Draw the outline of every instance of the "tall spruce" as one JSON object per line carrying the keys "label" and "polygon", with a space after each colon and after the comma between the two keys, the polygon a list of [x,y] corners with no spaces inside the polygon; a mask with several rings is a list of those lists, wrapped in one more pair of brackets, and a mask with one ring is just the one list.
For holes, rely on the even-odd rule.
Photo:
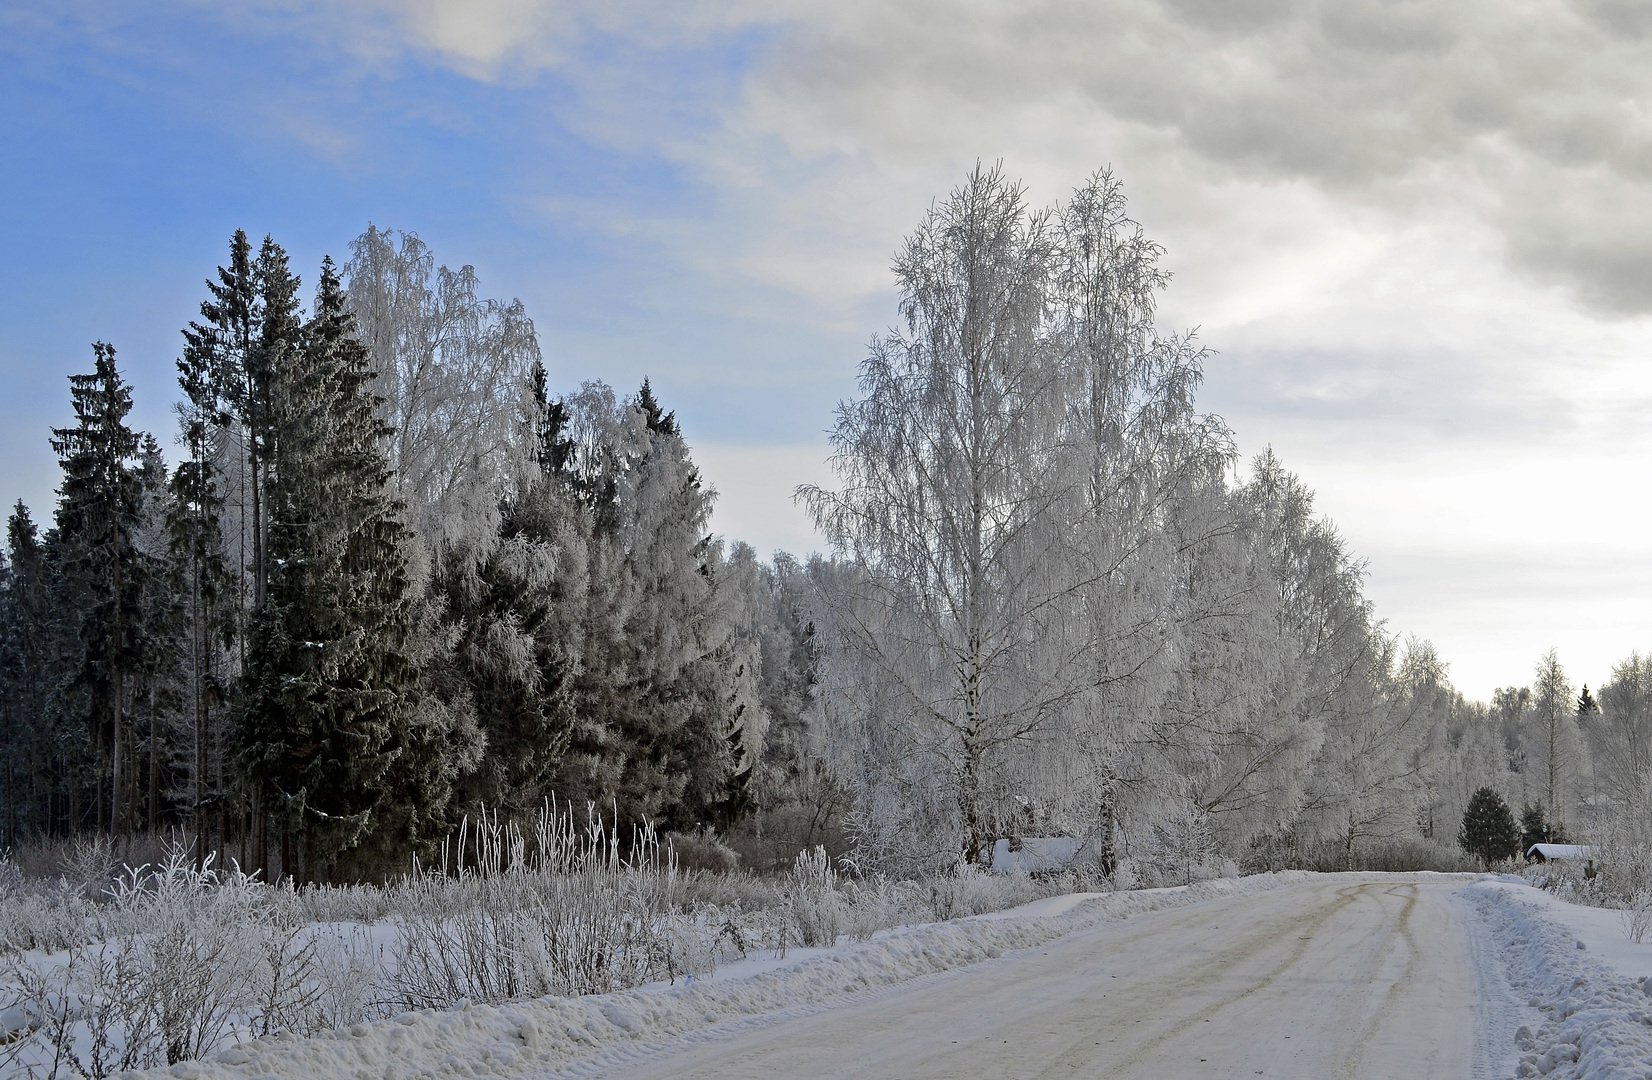
{"label": "tall spruce", "polygon": [[58,554],[55,603],[73,621],[79,645],[67,663],[64,682],[56,699],[60,720],[82,733],[80,769],[93,785],[93,823],[104,831],[117,831],[132,824],[130,700],[133,678],[141,661],[142,573],[133,543],[141,508],[141,484],[134,467],[140,438],[125,422],[132,406],[130,390],[117,370],[114,347],[102,342],[94,344],[95,365],[92,373],[70,376],[75,425],[54,429],[51,444],[63,471],[53,539]]}
{"label": "tall spruce", "polygon": [[137,470],[140,504],[134,539],[135,561],[140,570],[141,592],[137,635],[139,660],[133,694],[135,744],[134,801],[141,808],[143,825],[151,831],[158,830],[169,807],[173,773],[173,738],[183,672],[183,609],[178,575],[170,541],[171,496],[168,471],[158,441],[148,432],[141,436]]}
{"label": "tall spruce", "polygon": [[[407,653],[413,616],[402,547],[406,535],[387,487],[390,474],[379,444],[386,431],[377,415],[368,352],[354,337],[331,260],[323,264],[314,315],[303,328],[301,347],[269,349],[268,498],[268,578],[249,649],[246,702],[240,740],[243,772],[281,841],[282,871],[301,878],[342,877],[360,868],[349,857],[382,823],[392,765],[400,754],[427,749],[407,746],[413,668]],[[427,792],[401,791],[398,797],[425,813]]]}
{"label": "tall spruce", "polygon": [[239,578],[226,558],[224,449],[228,441],[224,412],[223,357],[227,356],[220,319],[233,331],[241,322],[225,315],[227,309],[251,304],[250,292],[244,296],[232,288],[242,279],[251,290],[244,233],[238,233],[232,245],[232,268],[239,262],[246,276],[220,269],[220,283],[208,283],[215,296],[201,307],[209,325],[192,323],[184,332],[185,348],[176,366],[183,400],[178,403],[179,439],[186,455],[173,472],[167,525],[171,559],[180,605],[181,656],[178,675],[179,708],[175,716],[175,769],[183,789],[177,795],[195,839],[198,865],[224,836],[229,789],[225,758],[228,702],[237,657],[233,653],[241,611],[237,602]]}

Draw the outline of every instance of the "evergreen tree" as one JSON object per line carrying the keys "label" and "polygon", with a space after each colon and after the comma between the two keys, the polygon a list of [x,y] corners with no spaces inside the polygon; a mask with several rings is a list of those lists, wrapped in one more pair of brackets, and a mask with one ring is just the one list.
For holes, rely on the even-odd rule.
{"label": "evergreen tree", "polygon": [[[198,864],[224,835],[229,786],[225,766],[227,703],[234,672],[231,665],[241,610],[237,601],[239,577],[226,559],[224,530],[226,478],[221,467],[225,442],[220,357],[214,332],[197,323],[184,331],[185,347],[177,365],[184,400],[177,406],[185,458],[173,472],[167,526],[175,588],[179,597],[182,650],[178,674],[179,710],[174,719],[175,772],[184,786],[178,797],[187,811],[185,818],[195,837]],[[207,318],[221,317],[222,305],[249,303],[231,289],[235,273],[219,270],[228,280],[202,309]],[[238,233],[232,248],[232,266],[239,251],[244,270],[245,233]]]}
{"label": "evergreen tree", "polygon": [[1520,822],[1520,852],[1528,852],[1533,844],[1553,842],[1552,831],[1542,805],[1527,803],[1523,809]]}
{"label": "evergreen tree", "polygon": [[145,827],[155,832],[169,806],[167,796],[172,786],[172,738],[181,687],[184,608],[170,542],[171,495],[168,472],[158,441],[147,432],[141,438],[137,474],[140,496],[140,512],[134,536],[135,558],[141,572],[142,589],[138,635],[139,663],[134,687],[135,777],[136,803],[142,807]]}
{"label": "evergreen tree", "polygon": [[1465,813],[1458,838],[1459,845],[1468,853],[1479,858],[1488,870],[1494,863],[1512,857],[1520,840],[1520,835],[1508,806],[1496,792],[1486,787],[1481,787],[1474,794]]}
{"label": "evergreen tree", "polygon": [[446,806],[442,792],[390,787],[392,765],[405,754],[408,773],[441,767],[439,747],[415,744],[409,722],[415,672],[408,653],[413,616],[403,552],[405,532],[387,487],[389,472],[379,444],[385,433],[370,386],[373,375],[366,349],[354,337],[331,261],[324,263],[313,317],[304,328],[301,349],[272,349],[270,409],[269,581],[249,652],[248,687],[240,740],[243,772],[282,838],[283,871],[302,877],[347,876],[353,867],[348,854],[386,826],[386,809],[393,794],[408,839],[421,839]]}
{"label": "evergreen tree", "polygon": [[12,692],[20,681],[21,642],[16,611],[16,586],[10,563],[4,553],[0,553],[0,844],[10,844],[20,832],[20,822],[25,817],[23,786],[26,764],[27,730],[30,723],[13,699]]}
{"label": "evergreen tree", "polygon": [[734,769],[735,697],[729,675],[738,668],[730,651],[730,629],[717,584],[718,550],[707,534],[712,493],[703,487],[672,416],[660,407],[650,387],[622,405],[607,386],[588,384],[568,403],[568,422],[557,435],[572,444],[567,484],[584,506],[580,519],[586,532],[584,591],[577,599],[576,648],[580,661],[574,680],[576,724],[555,781],[557,789],[573,797],[615,798],[624,813],[684,826],[727,813],[728,779]]}
{"label": "evergreen tree", "polygon": [[142,617],[143,573],[133,543],[141,508],[141,483],[133,465],[139,450],[139,436],[125,424],[131,405],[131,393],[117,369],[114,348],[101,342],[94,345],[94,372],[70,377],[75,426],[53,430],[52,446],[63,469],[53,542],[58,551],[55,602],[74,620],[80,648],[68,659],[65,684],[56,700],[62,720],[84,732],[82,768],[94,782],[95,824],[105,831],[118,831],[132,825],[130,699],[134,675],[142,659]]}
{"label": "evergreen tree", "polygon": [[[254,524],[261,516],[261,497],[254,491],[253,480],[262,470],[248,464],[255,451],[248,414],[262,395],[249,381],[255,343],[260,339],[261,305],[250,242],[242,229],[231,237],[228,265],[217,268],[217,281],[207,280],[208,298],[199,306],[203,322],[193,322],[183,331],[184,348],[177,365],[185,400],[179,406],[181,433],[187,456],[175,485],[182,505],[178,539],[190,562],[192,620],[198,624],[193,697],[204,701],[212,696],[205,667],[206,641],[216,637],[220,622],[245,645],[245,634],[236,634],[252,607],[250,592]],[[196,719],[204,724],[210,715],[204,712]]]}
{"label": "evergreen tree", "polygon": [[21,834],[57,831],[65,825],[66,810],[63,760],[49,720],[48,703],[60,657],[67,645],[63,622],[53,617],[51,569],[46,551],[27,506],[19,500],[7,524],[8,581],[0,637],[0,723],[4,724],[7,787],[4,795],[8,816],[8,841]]}

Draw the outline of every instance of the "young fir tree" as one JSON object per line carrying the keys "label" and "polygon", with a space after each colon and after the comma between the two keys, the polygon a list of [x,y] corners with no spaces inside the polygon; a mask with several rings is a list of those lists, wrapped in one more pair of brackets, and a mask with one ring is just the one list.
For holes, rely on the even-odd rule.
{"label": "young fir tree", "polygon": [[349,854],[381,829],[390,796],[413,817],[402,825],[417,833],[425,815],[440,814],[445,800],[407,786],[391,792],[392,768],[400,754],[413,769],[430,767],[433,747],[407,745],[414,671],[408,656],[412,611],[402,549],[404,530],[387,489],[389,474],[379,443],[385,432],[377,414],[367,350],[354,338],[331,261],[324,263],[313,317],[304,328],[301,348],[271,350],[269,410],[269,580],[253,630],[240,744],[243,773],[282,839],[283,871],[302,878],[347,876],[354,867]]}
{"label": "young fir tree", "polygon": [[1495,863],[1511,857],[1520,841],[1520,833],[1508,806],[1496,792],[1486,787],[1481,787],[1474,794],[1465,812],[1458,839],[1459,845],[1467,852],[1479,858],[1488,869]]}
{"label": "young fir tree", "polygon": [[126,425],[132,397],[117,368],[114,348],[101,342],[94,345],[94,372],[70,377],[75,426],[53,429],[52,446],[64,471],[52,543],[57,552],[54,602],[78,630],[79,648],[67,659],[65,682],[55,700],[60,721],[81,733],[82,773],[91,779],[95,826],[106,831],[120,831],[133,824],[130,707],[133,680],[142,658],[142,619],[143,571],[132,541],[141,511],[141,484],[133,466],[139,450],[139,435]]}
{"label": "young fir tree", "polygon": [[1542,805],[1529,803],[1524,806],[1520,821],[1520,849],[1522,853],[1528,852],[1533,844],[1553,842],[1554,837]]}

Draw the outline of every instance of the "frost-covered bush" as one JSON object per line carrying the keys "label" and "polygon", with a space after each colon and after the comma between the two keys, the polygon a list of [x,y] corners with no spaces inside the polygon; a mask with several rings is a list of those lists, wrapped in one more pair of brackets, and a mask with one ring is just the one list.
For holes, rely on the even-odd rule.
{"label": "frost-covered bush", "polygon": [[838,890],[838,875],[822,845],[798,854],[782,885],[784,907],[797,934],[796,942],[806,947],[830,946],[836,942],[843,922],[842,902]]}
{"label": "frost-covered bush", "polygon": [[588,807],[585,821],[577,826],[570,808],[547,805],[527,829],[483,815],[473,827],[468,820],[443,854],[443,865],[456,873],[417,873],[390,889],[390,917],[397,930],[389,978],[395,998],[409,1007],[445,1006],[462,1000],[489,1002],[537,995],[605,993],[687,973],[700,951],[677,948],[659,916],[676,910],[676,866],[649,829],[637,830],[623,846],[615,826]]}
{"label": "frost-covered bush", "polygon": [[1643,944],[1652,928],[1652,891],[1642,891],[1635,894],[1630,900],[1622,915],[1625,934],[1636,944]]}
{"label": "frost-covered bush", "polygon": [[706,828],[687,833],[675,832],[665,834],[661,841],[673,852],[676,865],[682,870],[701,870],[716,873],[730,873],[739,866],[739,856],[712,830]]}

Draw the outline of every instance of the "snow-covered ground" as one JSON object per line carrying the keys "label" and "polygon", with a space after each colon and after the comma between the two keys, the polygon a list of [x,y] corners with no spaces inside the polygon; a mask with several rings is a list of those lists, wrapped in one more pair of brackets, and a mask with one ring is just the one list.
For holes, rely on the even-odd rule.
{"label": "snow-covered ground", "polygon": [[1464,902],[1473,906],[1477,922],[1506,960],[1508,981],[1528,1008],[1529,1019],[1518,1028],[1512,1049],[1518,1051],[1518,1064],[1500,1075],[1547,1076],[1593,1080],[1642,1080],[1652,1076],[1652,946],[1631,941],[1625,912],[1571,904],[1513,878],[1478,881],[1463,891]]}
{"label": "snow-covered ground", "polygon": [[720,967],[713,977],[602,996],[420,1012],[314,1039],[273,1038],[145,1075],[183,1077],[771,1077],[784,1076],[1499,1077],[1548,1073],[1593,1079],[1652,1076],[1652,1012],[1643,988],[1652,972],[1652,947],[1629,944],[1619,914],[1567,906],[1521,883],[1464,876],[1289,873],[1207,883],[1189,888],[1054,898],[1007,913],[887,931],[867,942],[758,958]]}

